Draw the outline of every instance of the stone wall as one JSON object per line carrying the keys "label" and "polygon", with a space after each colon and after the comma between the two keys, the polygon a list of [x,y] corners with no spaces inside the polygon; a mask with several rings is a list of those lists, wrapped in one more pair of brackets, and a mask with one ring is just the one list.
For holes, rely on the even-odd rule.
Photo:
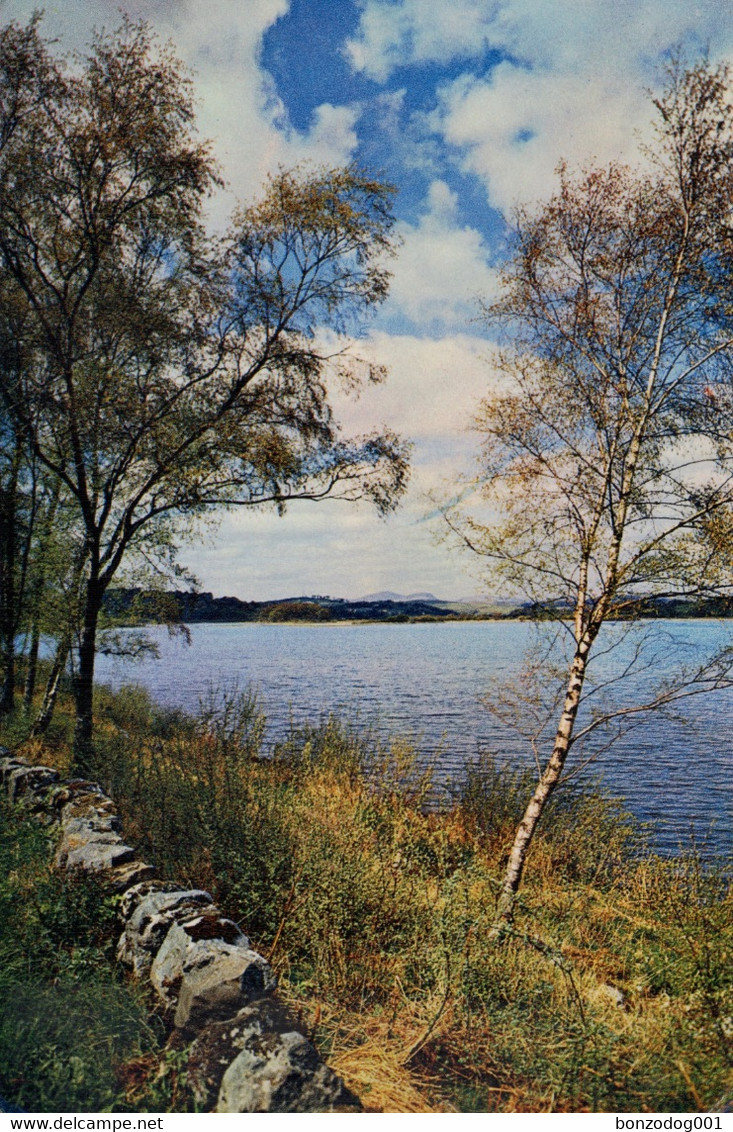
{"label": "stone wall", "polygon": [[59,826],[60,835],[55,860],[56,868],[92,872],[112,891],[119,893],[121,929],[117,958],[137,978],[148,979],[170,1014],[172,1043],[189,1047],[188,1079],[200,1110],[230,1113],[283,1112],[361,1112],[361,1104],[320,1057],[277,996],[275,978],[266,960],[253,950],[239,926],[217,909],[209,893],[157,879],[155,868],[140,859],[133,848],[125,843],[116,806],[97,784],[82,780],[63,780],[53,768],[36,766],[0,747],[0,781],[11,799]]}

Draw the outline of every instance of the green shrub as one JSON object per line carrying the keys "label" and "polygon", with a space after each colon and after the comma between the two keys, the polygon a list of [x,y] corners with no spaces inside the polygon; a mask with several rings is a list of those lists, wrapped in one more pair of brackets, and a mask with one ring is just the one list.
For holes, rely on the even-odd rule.
{"label": "green shrub", "polygon": [[49,831],[34,821],[24,819],[3,801],[0,805],[0,1002],[0,1093],[27,1111],[102,1111],[127,1105],[118,1074],[126,1060],[157,1049],[163,1028],[148,1017],[149,1009],[140,991],[124,984],[110,966],[116,936],[115,903],[92,878],[55,873],[49,868]]}

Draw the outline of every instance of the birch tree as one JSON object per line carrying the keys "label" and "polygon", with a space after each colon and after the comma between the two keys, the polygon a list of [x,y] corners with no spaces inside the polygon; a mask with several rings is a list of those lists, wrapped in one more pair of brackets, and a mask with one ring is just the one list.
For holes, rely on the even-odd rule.
{"label": "birch tree", "polygon": [[100,610],[105,592],[122,567],[137,555],[168,567],[194,521],[223,507],[284,507],[293,499],[368,499],[382,512],[393,506],[406,482],[405,446],[386,431],[363,437],[343,437],[330,405],[332,384],[382,379],[382,371],[361,363],[342,342],[387,294],[392,190],[355,168],[281,173],[271,179],[260,202],[237,212],[225,237],[210,239],[204,230],[203,203],[220,183],[208,146],[195,133],[191,85],[176,57],[156,43],[145,25],[126,22],[118,32],[97,36],[85,59],[55,59],[37,36],[31,40],[30,61],[0,47],[0,89],[21,90],[24,113],[0,137],[8,136],[0,152],[0,271],[4,288],[20,294],[29,310],[27,351],[42,362],[25,368],[15,381],[0,380],[0,395],[38,462],[71,502],[83,554],[80,623],[75,649],[76,771],[89,772],[93,761],[93,678]]}
{"label": "birch tree", "polygon": [[[495,578],[521,592],[562,623],[570,635],[570,658],[551,744],[512,846],[498,904],[497,932],[510,922],[532,839],[550,796],[561,782],[573,747],[590,728],[577,722],[590,660],[608,618],[633,617],[650,597],[730,593],[733,523],[733,114],[728,68],[674,65],[658,100],[655,141],[636,168],[614,165],[573,174],[562,166],[557,194],[535,211],[520,210],[515,221],[513,253],[504,274],[501,298],[484,315],[501,333],[494,392],[483,401],[476,422],[483,444],[478,486],[489,520],[447,515],[462,542],[490,561]],[[686,695],[729,685],[730,656],[724,653],[668,685],[638,710],[662,706]]]}

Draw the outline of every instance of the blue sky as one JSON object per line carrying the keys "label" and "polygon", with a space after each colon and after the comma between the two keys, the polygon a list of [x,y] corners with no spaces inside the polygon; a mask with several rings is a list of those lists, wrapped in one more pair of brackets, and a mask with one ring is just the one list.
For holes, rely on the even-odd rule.
{"label": "blue sky", "polygon": [[[355,401],[338,400],[345,428],[356,432],[384,424],[414,440],[414,471],[408,496],[395,514],[383,522],[367,510],[336,503],[292,507],[283,520],[267,512],[224,517],[216,532],[183,554],[205,589],[255,600],[306,592],[352,597],[377,590],[429,590],[445,598],[482,591],[479,564],[448,550],[433,519],[431,496],[448,496],[460,471],[471,471],[477,442],[469,429],[472,411],[492,380],[491,343],[476,318],[478,296],[492,296],[513,204],[541,199],[551,192],[559,159],[576,164],[631,158],[649,130],[648,88],[654,88],[665,53],[679,43],[693,56],[707,47],[713,59],[733,58],[733,5],[723,0],[378,0],[47,0],[43,27],[68,47],[83,47],[93,27],[117,25],[120,11],[146,19],[194,71],[201,133],[212,139],[229,185],[211,206],[211,225],[223,225],[235,199],[252,200],[270,170],[304,161],[337,165],[354,159],[390,179],[399,189],[396,204],[402,247],[395,266],[391,297],[359,347],[390,368],[389,381]],[[0,0],[1,18],[27,19],[35,5],[29,0]]]}

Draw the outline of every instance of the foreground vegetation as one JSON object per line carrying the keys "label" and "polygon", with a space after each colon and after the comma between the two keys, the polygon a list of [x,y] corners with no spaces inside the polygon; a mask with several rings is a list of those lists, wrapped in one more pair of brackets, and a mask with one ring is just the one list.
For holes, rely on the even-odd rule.
{"label": "foreground vegetation", "polygon": [[[24,1111],[101,1111],[170,1106],[175,1078],[169,1074],[170,1060],[159,1053],[165,1029],[139,987],[125,983],[112,966],[117,932],[114,900],[90,878],[56,873],[49,866],[50,829],[11,809],[3,796],[0,805],[0,1093]],[[145,1087],[136,1095],[133,1086],[137,1066],[156,1066],[156,1079],[144,1072]]]}
{"label": "foreground vegetation", "polygon": [[[498,947],[488,940],[503,866],[529,784],[521,773],[478,764],[442,813],[426,811],[431,776],[417,768],[413,753],[396,743],[389,751],[333,719],[293,735],[265,758],[262,715],[246,694],[208,705],[197,720],[155,707],[140,689],[97,693],[101,779],[123,808],[127,835],[170,877],[208,887],[276,968],[282,990],[322,1052],[369,1108],[378,1111],[693,1111],[709,1109],[731,1093],[733,1050],[733,901],[724,869],[705,866],[696,852],[665,861],[645,851],[641,832],[618,805],[593,789],[554,797],[552,814],[533,848],[533,862],[511,935]],[[29,1108],[28,1077],[42,1081],[49,1107],[59,1107],[60,1090],[77,1076],[85,1084],[71,1097],[79,1106],[186,1109],[185,1085],[157,1049],[161,1031],[134,990],[125,989],[106,967],[112,931],[110,900],[84,884],[57,879],[41,861],[45,830],[27,827],[2,873],[3,932],[20,917],[22,930],[3,940],[3,999],[25,1005],[3,1021],[0,1092]],[[31,1072],[16,1070],[34,1040],[33,1013],[69,1020],[63,994],[80,1004],[71,1045],[51,1031],[51,1052],[34,1054]],[[46,747],[26,743],[29,754],[63,767],[73,720],[61,707]],[[94,1062],[82,1070],[74,1059],[94,1049]],[[86,999],[97,999],[99,1015],[87,1011]]]}

